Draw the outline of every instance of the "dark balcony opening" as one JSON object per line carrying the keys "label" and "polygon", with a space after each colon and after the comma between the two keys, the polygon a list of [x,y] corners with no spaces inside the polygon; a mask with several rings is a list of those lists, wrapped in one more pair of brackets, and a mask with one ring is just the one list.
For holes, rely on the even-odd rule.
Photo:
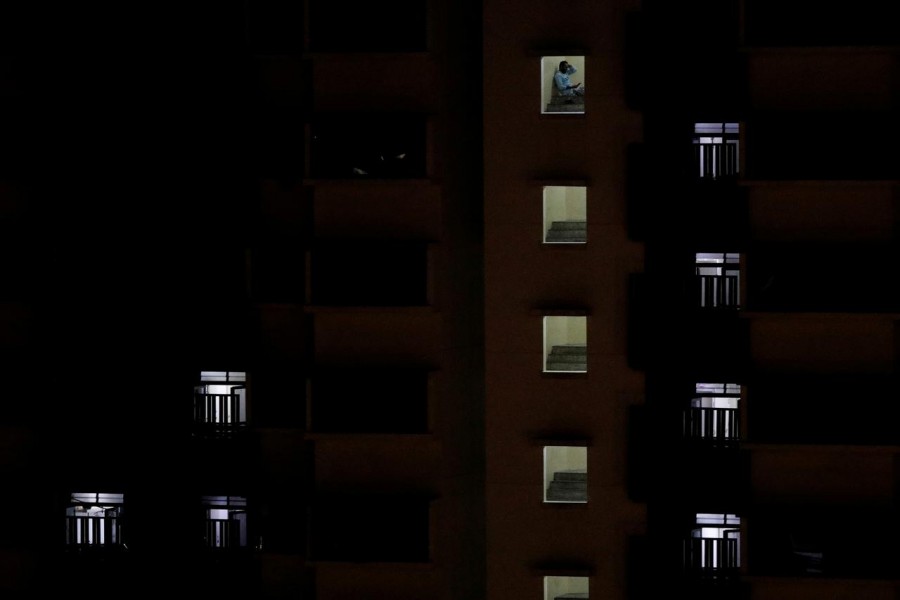
{"label": "dark balcony opening", "polygon": [[[740,32],[738,2],[729,0],[703,0],[689,3],[643,2],[640,13],[626,21],[626,53],[625,74],[628,96],[643,107],[664,109],[712,109],[725,107],[734,108],[740,101],[744,75],[742,61],[737,51]],[[678,94],[670,93],[677,88]]]}
{"label": "dark balcony opening", "polygon": [[789,3],[782,0],[756,0],[745,3],[745,27],[747,44],[758,46],[848,46],[897,45],[900,41],[900,32],[896,26],[898,18],[898,8],[895,3],[878,0],[863,0],[851,3],[824,3],[814,0],[793,0]]}
{"label": "dark balcony opening", "polygon": [[763,443],[780,443],[894,445],[900,443],[900,435],[894,423],[893,407],[883,400],[897,396],[897,385],[892,377],[872,375],[847,376],[833,375],[822,375],[814,377],[771,376],[758,379],[753,385],[754,402],[748,406],[748,415],[753,424],[753,441]]}
{"label": "dark balcony opening", "polygon": [[305,383],[306,373],[298,364],[280,357],[277,359],[262,361],[253,370],[253,421],[256,426],[270,428],[289,428],[302,427],[305,420],[305,400],[306,388]]}
{"label": "dark balcony opening", "polygon": [[430,533],[428,500],[420,499],[360,495],[350,497],[330,498],[316,504],[311,512],[311,552],[313,560],[349,562],[428,562],[430,558],[429,545]]}
{"label": "dark balcony opening", "polygon": [[46,273],[51,264],[49,261],[44,263],[48,255],[34,241],[37,237],[29,224],[17,219],[5,219],[0,222],[0,271],[3,275],[0,285],[0,302],[25,302],[31,300],[41,293],[40,288],[46,283],[41,280],[40,273]]}
{"label": "dark balcony opening", "polygon": [[302,304],[305,298],[304,282],[305,278],[305,250],[297,243],[278,242],[269,240],[255,245],[250,251],[250,294],[254,302]]}
{"label": "dark balcony opening", "polygon": [[354,369],[318,370],[311,380],[311,430],[320,433],[364,433],[397,434],[425,433],[429,430],[428,417],[428,375],[426,371],[411,369]]}
{"label": "dark balcony opening", "polygon": [[897,573],[897,552],[892,541],[894,524],[891,509],[868,506],[851,506],[829,507],[820,506],[786,507],[769,507],[749,524],[748,551],[753,558],[751,565],[753,575],[768,576],[883,579],[894,579]]}
{"label": "dark balcony opening", "polygon": [[704,247],[721,248],[744,248],[750,235],[747,187],[736,185],[726,177],[718,179],[701,179],[684,192],[688,195],[684,200],[665,207],[657,217],[658,223],[655,233],[659,240],[671,240],[676,243],[684,239],[689,239]]}
{"label": "dark balcony opening", "polygon": [[850,312],[896,312],[900,307],[900,294],[890,273],[896,260],[896,252],[888,246],[869,246],[862,244],[842,244],[822,245],[807,243],[803,244],[775,244],[757,248],[748,253],[748,302],[751,310],[770,311]]}
{"label": "dark balcony opening", "polygon": [[361,242],[318,243],[311,252],[311,284],[312,304],[322,306],[427,306],[427,289],[428,271],[427,248],[426,244],[382,241]]}
{"label": "dark balcony opening", "polygon": [[194,285],[199,288],[196,293],[199,302],[205,306],[221,308],[233,307],[246,301],[247,293],[246,251],[242,243],[237,241],[230,231],[228,225],[218,226],[210,222],[207,229],[195,236],[194,240],[197,248],[195,255],[196,263],[193,273],[195,277]]}
{"label": "dark balcony opening", "polygon": [[425,117],[420,115],[383,114],[374,113],[366,115],[334,115],[311,124],[310,157],[310,177],[321,179],[402,179],[427,177],[426,161],[427,143],[427,122]]}
{"label": "dark balcony opening", "polygon": [[298,55],[303,52],[302,39],[297,31],[303,31],[304,19],[304,4],[287,0],[258,0],[244,4],[245,10],[246,38],[250,51],[259,55]]}
{"label": "dark balcony opening", "polygon": [[[276,95],[276,91],[267,91],[270,97],[259,103],[259,107],[251,117],[254,147],[250,159],[255,161],[255,172],[261,178],[272,179],[289,186],[303,178],[304,150],[304,113],[296,104],[305,94],[305,90],[301,90],[288,97]],[[301,63],[300,68],[304,68],[306,63]]]}
{"label": "dark balcony opening", "polygon": [[660,355],[657,359],[661,364],[671,368],[674,352],[683,360],[688,358],[692,364],[702,364],[706,373],[732,377],[743,378],[750,363],[749,322],[739,318],[736,310],[702,310],[698,318],[682,323],[673,323],[674,333],[680,337],[667,347],[671,353]]}
{"label": "dark balcony opening", "polygon": [[665,456],[659,457],[655,472],[654,491],[653,498],[664,498],[671,494],[671,480],[677,481],[681,501],[732,507],[736,509],[743,509],[751,491],[750,486],[750,466],[749,453],[742,452],[736,443],[715,447],[708,445],[692,444],[674,448]]}
{"label": "dark balcony opening", "polygon": [[739,3],[735,0],[693,0],[689,3],[674,4],[665,0],[645,0],[641,6],[648,20],[655,25],[653,31],[657,34],[656,38],[679,44],[679,48],[684,47],[703,49],[733,48],[738,44]]}
{"label": "dark balcony opening", "polygon": [[894,141],[900,131],[900,123],[894,114],[883,112],[823,112],[818,114],[777,112],[756,115],[746,129],[746,175],[753,179],[790,180],[875,180],[900,178],[900,151]]}
{"label": "dark balcony opening", "polygon": [[[427,2],[423,0],[393,0],[387,4],[374,2],[370,3],[344,2],[329,0],[309,0],[309,49],[314,52],[414,52],[427,50]],[[386,19],[386,12],[391,17]]]}

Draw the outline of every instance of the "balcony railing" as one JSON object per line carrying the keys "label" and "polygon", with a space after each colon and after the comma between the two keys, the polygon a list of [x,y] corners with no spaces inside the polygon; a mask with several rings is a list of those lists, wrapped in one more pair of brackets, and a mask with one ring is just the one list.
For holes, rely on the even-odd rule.
{"label": "balcony railing", "polygon": [[736,308],[740,307],[739,286],[739,274],[733,270],[721,275],[695,275],[696,296],[699,296],[700,308]]}
{"label": "balcony railing", "polygon": [[241,532],[242,522],[236,519],[207,519],[205,522],[205,529],[204,538],[206,547],[212,549],[231,549],[245,547],[246,543],[242,543],[242,539]]}
{"label": "balcony railing", "polygon": [[736,576],[740,567],[739,554],[739,539],[730,537],[722,538],[697,538],[693,537],[684,540],[684,565],[686,573],[692,576],[708,578],[727,578]]}
{"label": "balcony railing", "polygon": [[684,410],[683,430],[684,438],[693,441],[703,441],[715,444],[726,444],[735,443],[740,440],[740,428],[739,409],[735,408],[703,407],[691,407]]}
{"label": "balcony railing", "polygon": [[106,548],[119,547],[123,545],[122,530],[122,524],[120,518],[115,515],[80,515],[74,516],[70,515],[65,518],[67,522],[66,533],[66,545],[73,547],[101,547]]}
{"label": "balcony railing", "polygon": [[733,177],[737,175],[739,170],[738,159],[738,144],[734,142],[727,142],[723,143],[694,143],[694,158],[696,171],[701,179],[716,179],[726,177]]}
{"label": "balcony railing", "polygon": [[243,397],[239,394],[217,394],[195,393],[194,398],[194,421],[197,431],[206,435],[225,437],[232,435],[246,428],[247,424],[243,402]]}

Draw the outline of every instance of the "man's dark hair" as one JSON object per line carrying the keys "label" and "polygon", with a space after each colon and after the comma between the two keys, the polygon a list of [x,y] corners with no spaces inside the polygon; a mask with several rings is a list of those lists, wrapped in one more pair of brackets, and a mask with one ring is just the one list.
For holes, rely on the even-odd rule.
{"label": "man's dark hair", "polygon": [[568,65],[567,61],[564,60],[560,62],[559,67],[559,71],[561,72],[565,72]]}

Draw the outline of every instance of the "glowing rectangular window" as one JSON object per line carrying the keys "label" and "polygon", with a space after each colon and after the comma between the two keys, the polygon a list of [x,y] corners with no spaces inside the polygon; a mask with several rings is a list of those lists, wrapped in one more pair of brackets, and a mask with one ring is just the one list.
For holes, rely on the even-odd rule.
{"label": "glowing rectangular window", "polygon": [[546,316],[544,320],[544,331],[543,364],[544,372],[587,372],[587,318],[582,316]]}
{"label": "glowing rectangular window", "polygon": [[544,451],[544,471],[543,475],[544,485],[544,502],[551,503],[584,503],[588,501],[587,488],[587,448],[582,446],[545,446]]}
{"label": "glowing rectangular window", "polygon": [[556,56],[542,56],[540,66],[541,114],[585,114],[585,56],[570,56],[554,55]]}
{"label": "glowing rectangular window", "polygon": [[543,186],[543,215],[542,242],[546,244],[582,244],[587,242],[587,209],[586,196],[587,188],[583,186]]}
{"label": "glowing rectangular window", "polygon": [[587,600],[589,597],[589,578],[581,576],[544,576],[544,600]]}

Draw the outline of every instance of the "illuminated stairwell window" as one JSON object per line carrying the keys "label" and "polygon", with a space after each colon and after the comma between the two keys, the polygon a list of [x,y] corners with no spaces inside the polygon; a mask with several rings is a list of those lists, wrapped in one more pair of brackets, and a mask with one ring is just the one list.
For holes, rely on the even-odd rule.
{"label": "illuminated stairwell window", "polygon": [[124,494],[118,493],[80,492],[71,494],[66,512],[66,542],[69,547],[76,548],[124,548],[123,527]]}
{"label": "illuminated stairwell window", "polygon": [[246,373],[234,371],[201,371],[199,384],[194,388],[194,421],[196,432],[201,435],[219,437],[228,437],[246,428],[248,422],[247,413]]}
{"label": "illuminated stairwell window", "polygon": [[740,546],[740,530],[741,520],[737,515],[726,513],[696,513],[694,526],[684,544],[684,567],[689,574],[700,577],[717,578],[726,578],[736,576],[741,565]]}
{"label": "illuminated stairwell window", "polygon": [[543,186],[543,227],[542,242],[548,244],[582,244],[587,242],[586,187],[582,186]]}
{"label": "illuminated stairwell window", "polygon": [[734,122],[726,123],[721,122],[707,123],[694,123],[694,135],[693,142],[694,146],[695,168],[698,177],[702,179],[714,179],[737,176],[739,172],[739,124]]}
{"label": "illuminated stairwell window", "polygon": [[740,440],[740,431],[739,404],[741,397],[741,385],[734,383],[696,383],[694,395],[684,413],[683,433],[686,439],[717,444],[735,443]]}
{"label": "illuminated stairwell window", "polygon": [[701,308],[719,308],[736,309],[740,307],[740,277],[741,261],[739,253],[695,253],[695,293]]}
{"label": "illuminated stairwell window", "polygon": [[203,538],[205,547],[211,549],[231,549],[248,547],[247,510],[247,498],[239,496],[202,496],[202,503],[205,516]]}
{"label": "illuminated stairwell window", "polygon": [[541,113],[546,114],[584,114],[585,84],[585,56],[576,56],[554,55],[541,57],[540,81],[541,97]]}
{"label": "illuminated stairwell window", "polygon": [[578,576],[544,576],[544,600],[587,600],[589,597],[589,578]]}
{"label": "illuminated stairwell window", "polygon": [[545,372],[587,372],[587,318],[582,316],[546,316],[544,320],[544,339],[543,356]]}
{"label": "illuminated stairwell window", "polygon": [[588,502],[587,489],[587,448],[582,446],[544,446],[544,471],[543,475],[544,503],[584,503]]}

